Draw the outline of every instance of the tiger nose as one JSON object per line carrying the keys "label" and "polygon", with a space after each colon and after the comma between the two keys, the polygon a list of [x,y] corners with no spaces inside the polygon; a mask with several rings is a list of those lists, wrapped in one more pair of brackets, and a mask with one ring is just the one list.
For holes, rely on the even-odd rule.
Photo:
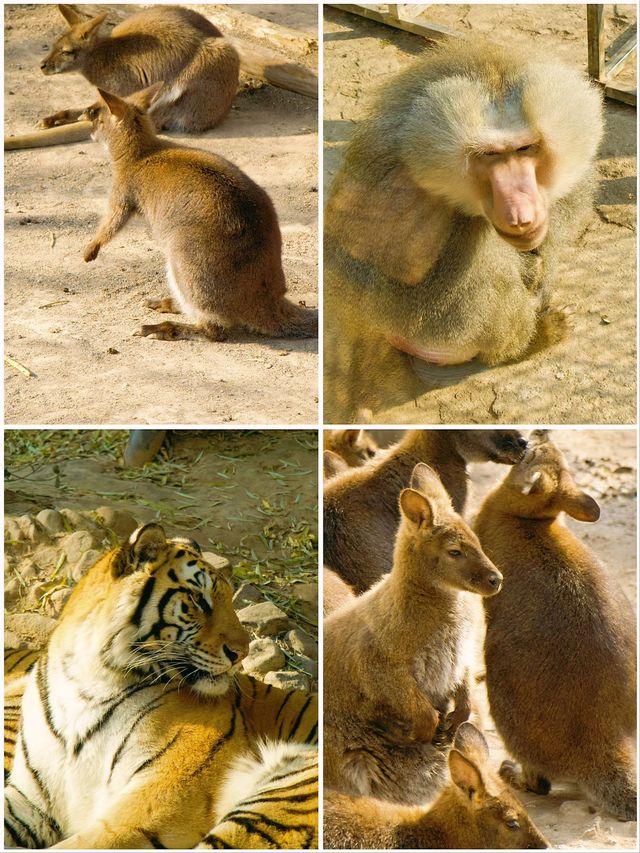
{"label": "tiger nose", "polygon": [[247,655],[248,649],[243,648],[241,649],[235,650],[226,645],[223,645],[223,650],[226,655],[233,665],[238,659],[243,658]]}

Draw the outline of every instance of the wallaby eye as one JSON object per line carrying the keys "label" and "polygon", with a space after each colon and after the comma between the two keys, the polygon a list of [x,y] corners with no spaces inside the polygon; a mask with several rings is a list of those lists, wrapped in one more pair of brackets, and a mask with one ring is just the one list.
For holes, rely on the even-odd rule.
{"label": "wallaby eye", "polygon": [[448,554],[452,557],[458,557],[462,555],[462,552],[458,549],[449,549]]}
{"label": "wallaby eye", "polygon": [[531,143],[530,145],[526,145],[518,148],[517,151],[520,152],[526,152],[531,151],[534,147]]}
{"label": "wallaby eye", "polygon": [[75,51],[73,50],[62,50],[61,52],[63,56],[71,56],[75,54]]}
{"label": "wallaby eye", "polygon": [[518,820],[516,819],[512,819],[507,821],[507,827],[514,830],[520,828],[520,825]]}
{"label": "wallaby eye", "polygon": [[375,456],[375,452],[376,451],[369,449],[366,451],[368,458],[372,458]]}

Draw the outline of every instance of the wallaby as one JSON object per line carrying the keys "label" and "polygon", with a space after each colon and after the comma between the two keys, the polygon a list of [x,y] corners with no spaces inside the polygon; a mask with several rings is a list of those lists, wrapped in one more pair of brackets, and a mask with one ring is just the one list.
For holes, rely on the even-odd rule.
{"label": "wallaby", "polygon": [[402,520],[396,537],[393,570],[368,592],[341,606],[324,621],[324,784],[353,795],[363,794],[410,804],[426,803],[443,785],[446,763],[446,741],[471,712],[469,669],[473,650],[471,641],[472,615],[464,592],[490,597],[500,591],[502,576],[482,551],[477,537],[453,510],[449,497],[433,469],[419,463],[411,476],[410,487],[401,491],[399,501]]}
{"label": "wallaby", "polygon": [[636,820],[635,736],[636,732],[636,622],[633,608],[599,559],[557,519],[563,511],[579,521],[592,522],[599,518],[599,505],[575,484],[563,456],[544,430],[532,432],[528,454],[483,502],[475,528],[488,555],[504,573],[505,585],[499,599],[485,602],[487,625],[485,648],[486,678],[491,714],[510,754],[523,765],[521,769],[507,761],[501,769],[507,781],[538,793],[547,793],[553,780],[569,779],[578,783],[589,798],[621,819]]}
{"label": "wallaby", "polygon": [[376,456],[379,451],[379,447],[373,438],[363,429],[339,429],[335,430],[325,430],[323,436],[323,446],[325,451],[331,451],[342,457],[350,467],[359,467]]}
{"label": "wallaby", "polygon": [[546,849],[549,845],[515,795],[490,768],[488,744],[481,733],[471,722],[463,722],[456,731],[453,746],[448,755],[449,781],[435,802],[428,806],[409,807],[365,797],[353,797],[327,789],[324,793],[324,847],[331,849],[518,849]]}
{"label": "wallaby", "polygon": [[323,569],[323,615],[327,616],[345,603],[353,599],[354,595],[349,586],[334,572],[325,566]]}
{"label": "wallaby", "polygon": [[135,211],[144,215],[156,240],[165,250],[171,296],[147,301],[146,305],[163,313],[186,313],[195,321],[193,325],[170,321],[144,326],[136,334],[167,340],[203,337],[220,342],[232,327],[241,327],[273,337],[314,337],[317,333],[317,313],[297,306],[285,299],[286,288],[281,258],[281,237],[276,213],[268,194],[232,163],[217,155],[179,146],[156,136],[146,110],[162,86],[158,83],[125,99],[100,90],[100,101],[86,111],[93,124],[93,137],[105,144],[114,164],[114,177],[106,215],[84,253],[85,262],[94,261],[102,247],[116,235]]}
{"label": "wallaby", "polygon": [[393,544],[400,516],[398,498],[401,490],[407,486],[414,466],[421,461],[435,468],[451,498],[456,512],[463,513],[468,488],[467,463],[491,461],[511,465],[523,457],[527,442],[519,431],[506,429],[486,430],[432,430],[411,430],[380,459],[327,482],[324,492],[323,510],[324,522],[324,562],[358,593],[363,592],[391,568],[393,559]]}
{"label": "wallaby", "polygon": [[351,469],[346,460],[339,454],[331,450],[324,450],[323,455],[323,477],[325,481],[335,476]]}
{"label": "wallaby", "polygon": [[[56,40],[51,51],[39,66],[45,75],[79,72],[92,84],[121,96],[130,95],[155,83],[164,82],[164,87],[150,108],[150,116],[157,130],[200,132],[216,126],[229,112],[238,87],[240,60],[235,49],[209,20],[192,10],[178,6],[155,5],[136,13],[116,26],[109,35],[101,35],[101,28],[107,17],[106,12],[89,19],[69,5],[58,5],[59,10],[69,25],[69,29]],[[67,109],[42,119],[39,126],[47,128],[76,121],[85,110]]]}

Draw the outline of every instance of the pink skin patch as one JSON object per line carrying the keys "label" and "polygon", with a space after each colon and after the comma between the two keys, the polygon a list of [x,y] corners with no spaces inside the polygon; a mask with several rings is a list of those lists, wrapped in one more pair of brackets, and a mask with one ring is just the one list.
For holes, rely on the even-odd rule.
{"label": "pink skin patch", "polygon": [[492,196],[491,220],[499,234],[507,239],[525,242],[528,248],[535,248],[545,236],[547,223],[546,206],[538,188],[534,158],[525,156],[506,156],[502,155],[486,165],[486,173],[490,183]]}
{"label": "pink skin patch", "polygon": [[434,349],[430,349],[420,346],[400,337],[394,336],[386,338],[391,346],[427,362],[438,365],[452,365],[461,364],[471,360],[478,354],[478,350],[471,347],[451,349],[442,348]]}

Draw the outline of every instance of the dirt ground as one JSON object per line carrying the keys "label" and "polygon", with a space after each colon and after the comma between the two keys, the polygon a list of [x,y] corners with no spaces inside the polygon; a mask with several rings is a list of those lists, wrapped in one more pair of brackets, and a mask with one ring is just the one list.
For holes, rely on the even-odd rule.
{"label": "dirt ground", "polygon": [[[574,329],[567,341],[526,361],[492,369],[450,388],[429,392],[416,399],[374,415],[377,423],[585,423],[635,424],[636,366],[635,354],[636,326],[636,110],[626,105],[607,100],[605,107],[606,132],[597,161],[600,181],[593,220],[577,246],[565,249],[554,288],[557,304],[571,306]],[[427,48],[429,43],[419,37],[325,6],[324,45],[325,192],[329,191],[355,124],[364,116],[368,92],[386,75],[394,73]],[[477,33],[500,43],[520,46],[524,54],[529,43],[548,47],[555,56],[580,69],[587,69],[585,5],[506,5],[428,5],[423,19],[459,31],[471,38]],[[620,34],[635,18],[635,6],[619,5],[607,8],[607,41]],[[634,83],[634,62],[619,80]]]}
{"label": "dirt ground", "polygon": [[[636,540],[637,472],[636,430],[599,429],[567,430],[557,429],[551,434],[565,455],[578,484],[597,500],[601,509],[600,520],[594,524],[585,524],[566,518],[566,523],[579,538],[599,556],[620,584],[631,601],[637,607]],[[532,818],[554,848],[575,850],[636,849],[637,822],[625,823],[592,808],[574,785],[554,785],[551,795],[543,796],[527,793],[522,798]],[[470,465],[471,492],[465,514],[469,520],[473,518],[485,494],[504,477],[507,469],[503,466],[490,464]],[[493,765],[497,767],[508,756],[489,714],[485,688],[479,684],[476,695],[485,724],[484,728],[490,747]],[[402,433],[396,430],[371,430],[381,447],[398,439]]]}
{"label": "dirt ground", "polygon": [[[36,375],[28,378],[11,367],[7,367],[5,418],[9,423],[166,423],[312,423],[317,419],[317,341],[274,340],[239,334],[228,342],[164,342],[131,336],[141,323],[157,322],[157,315],[142,306],[145,298],[166,295],[164,256],[140,218],[133,219],[90,266],[81,257],[106,206],[112,171],[101,145],[90,142],[6,153],[5,157],[5,314],[6,352]],[[283,236],[283,261],[291,299],[317,307],[317,100],[266,85],[239,93],[229,118],[218,128],[199,136],[170,134],[175,140],[226,156],[266,189],[275,204]],[[5,133],[31,132],[37,119],[58,109],[91,104],[96,92],[79,74],[44,77],[38,64],[65,25],[54,5],[5,6]],[[240,5],[237,18],[272,20],[301,34],[288,47],[259,40],[254,42],[292,61],[314,68],[318,52],[308,42],[317,38],[317,7]],[[215,20],[218,5],[192,6]],[[239,25],[230,35],[250,42],[253,37]]]}

